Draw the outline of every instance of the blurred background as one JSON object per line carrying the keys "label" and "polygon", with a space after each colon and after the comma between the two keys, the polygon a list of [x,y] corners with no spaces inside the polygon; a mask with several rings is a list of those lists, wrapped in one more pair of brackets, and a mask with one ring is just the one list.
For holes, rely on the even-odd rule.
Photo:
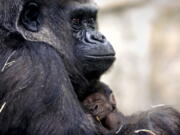
{"label": "blurred background", "polygon": [[180,110],[180,0],[96,0],[100,8],[99,21],[99,30],[108,38],[115,48],[117,55],[117,59],[113,67],[102,77],[102,81],[107,83],[114,91],[118,105],[119,110],[127,114],[148,109],[157,104],[165,104],[172,105]]}

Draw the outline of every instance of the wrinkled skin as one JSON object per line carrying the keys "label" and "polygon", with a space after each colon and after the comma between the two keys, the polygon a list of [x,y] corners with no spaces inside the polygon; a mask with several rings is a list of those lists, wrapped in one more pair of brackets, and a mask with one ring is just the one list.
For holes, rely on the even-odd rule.
{"label": "wrinkled skin", "polygon": [[[114,51],[108,41],[95,28],[90,29],[89,25],[76,31],[72,26],[79,13],[96,16],[96,12],[90,12],[97,9],[95,4],[87,0],[72,0],[68,1],[64,0],[34,0],[30,1],[26,0],[0,0],[0,86],[0,104],[2,108],[0,115],[0,134],[3,135],[85,135],[95,135],[97,132],[93,124],[89,121],[80,104],[78,98],[86,92],[89,87],[94,81],[101,84],[98,80],[101,75],[111,66],[114,60]],[[81,32],[83,35],[77,37]]]}

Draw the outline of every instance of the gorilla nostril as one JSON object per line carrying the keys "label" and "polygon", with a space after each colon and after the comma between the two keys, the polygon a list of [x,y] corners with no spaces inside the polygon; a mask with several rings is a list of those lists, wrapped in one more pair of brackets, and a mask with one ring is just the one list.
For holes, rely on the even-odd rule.
{"label": "gorilla nostril", "polygon": [[104,43],[103,44],[107,41],[106,40],[105,36],[98,32],[90,31],[86,31],[85,34],[85,41],[88,43],[97,44],[102,43],[100,44]]}
{"label": "gorilla nostril", "polygon": [[91,34],[90,39],[94,39],[92,40],[96,39],[94,35],[92,35]]}
{"label": "gorilla nostril", "polygon": [[106,39],[104,35],[100,35],[103,37],[101,37],[103,41],[104,40]]}
{"label": "gorilla nostril", "polygon": [[93,113],[94,109],[90,109],[89,111]]}
{"label": "gorilla nostril", "polygon": [[112,107],[112,110],[116,110],[116,106],[114,104]]}
{"label": "gorilla nostril", "polygon": [[98,105],[95,105],[94,110],[97,110],[98,109]]}

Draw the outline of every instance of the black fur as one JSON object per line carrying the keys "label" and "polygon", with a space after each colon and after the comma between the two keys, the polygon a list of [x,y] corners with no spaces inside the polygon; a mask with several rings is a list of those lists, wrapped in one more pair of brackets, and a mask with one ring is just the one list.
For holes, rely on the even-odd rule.
{"label": "black fur", "polygon": [[[124,119],[120,118],[120,120],[122,120],[123,125],[120,125],[121,128],[117,134],[118,135],[154,135],[152,134],[159,135],[179,135],[180,133],[180,113],[172,107],[164,106],[165,107],[160,107],[154,108],[150,110],[132,115],[133,116],[124,116]],[[121,116],[122,118],[122,113]]]}
{"label": "black fur", "polygon": [[[73,0],[69,1],[63,0],[34,0],[29,2],[35,2],[40,5],[37,11],[41,12],[41,18],[37,28],[33,23],[26,19],[24,25],[21,19],[25,14],[21,13],[25,11],[25,6],[30,0],[0,0],[0,79],[0,104],[1,108],[0,117],[0,135],[79,135],[95,135],[96,133],[95,127],[89,122],[87,117],[81,107],[76,94],[79,96],[78,90],[81,91],[86,91],[94,78],[90,81],[84,74],[82,65],[79,65],[78,59],[74,56],[74,47],[75,41],[72,33],[67,10],[69,10],[69,3],[73,2],[77,5],[88,3],[88,0]],[[97,82],[100,78],[96,78]],[[32,18],[30,21],[34,21]]]}
{"label": "black fur", "polygon": [[0,115],[0,134],[3,135],[42,135],[71,134],[75,132],[79,134],[94,134],[92,125],[89,124],[85,115],[80,106],[72,87],[67,73],[60,57],[56,50],[55,50],[48,45],[41,43],[25,42],[27,43],[23,43],[23,47],[13,50],[1,50],[1,67],[3,66],[5,61],[4,59],[11,55],[13,52],[13,55],[10,60],[15,62],[12,66],[7,68],[4,72],[1,72],[0,84],[1,90],[0,96],[1,98],[1,105],[6,102],[6,105]]}

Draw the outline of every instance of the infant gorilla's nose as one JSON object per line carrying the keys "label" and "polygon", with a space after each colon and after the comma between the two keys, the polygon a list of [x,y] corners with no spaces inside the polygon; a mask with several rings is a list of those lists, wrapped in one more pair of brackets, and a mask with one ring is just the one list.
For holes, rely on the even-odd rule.
{"label": "infant gorilla's nose", "polygon": [[94,105],[90,108],[90,112],[94,114],[92,115],[97,115],[100,110],[100,109],[99,105],[96,104]]}
{"label": "infant gorilla's nose", "polygon": [[107,115],[113,111],[113,107],[109,104],[96,104],[91,108],[91,112],[94,116],[99,118],[100,119],[104,119]]}
{"label": "infant gorilla's nose", "polygon": [[94,110],[98,110],[99,106],[97,105],[95,105],[94,108]]}

